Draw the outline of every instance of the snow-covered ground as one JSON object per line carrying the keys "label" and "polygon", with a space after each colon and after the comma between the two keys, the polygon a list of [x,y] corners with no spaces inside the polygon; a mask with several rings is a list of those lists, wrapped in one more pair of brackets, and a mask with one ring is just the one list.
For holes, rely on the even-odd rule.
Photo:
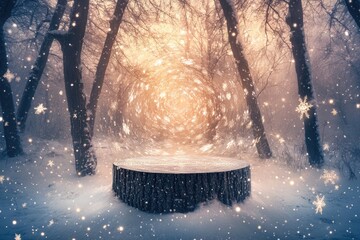
{"label": "snow-covered ground", "polygon": [[[309,169],[295,170],[280,163],[275,159],[264,161],[251,154],[239,154],[235,157],[243,158],[251,164],[252,174],[252,195],[245,202],[232,207],[225,206],[216,201],[209,202],[201,206],[194,212],[186,214],[148,214],[128,206],[115,197],[111,189],[112,179],[112,163],[118,159],[143,155],[174,154],[181,154],[182,150],[170,151],[168,146],[147,148],[140,145],[114,142],[109,139],[100,139],[95,143],[98,160],[97,175],[79,178],[75,174],[71,144],[53,141],[47,142],[35,139],[26,148],[27,155],[12,159],[6,158],[0,159],[0,239],[103,239],[277,239],[360,239],[360,180],[349,180],[342,174],[331,177],[333,170],[326,166],[323,170]],[[205,145],[198,149],[200,153],[207,154],[213,146]],[[316,208],[314,201],[324,199],[325,207],[320,204]],[[330,177],[326,178],[324,174],[325,169]],[[212,155],[220,154],[215,150]],[[232,143],[226,147],[231,148]]]}

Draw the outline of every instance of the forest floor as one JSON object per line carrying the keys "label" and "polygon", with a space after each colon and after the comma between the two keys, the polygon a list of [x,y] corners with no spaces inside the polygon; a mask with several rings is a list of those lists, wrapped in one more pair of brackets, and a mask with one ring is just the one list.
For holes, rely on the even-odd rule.
{"label": "forest floor", "polygon": [[[334,169],[327,165],[321,170],[306,168],[295,170],[274,158],[266,161],[258,159],[254,153],[236,153],[236,144],[229,143],[224,146],[224,150],[208,151],[215,147],[210,144],[200,147],[194,154],[224,155],[241,158],[249,162],[251,166],[252,182],[251,196],[243,203],[230,207],[225,206],[215,200],[202,205],[195,211],[187,214],[148,214],[128,206],[115,197],[112,191],[112,163],[121,158],[145,155],[183,154],[184,150],[172,149],[171,144],[159,146],[144,146],[129,141],[120,143],[107,138],[102,138],[95,143],[98,160],[97,172],[95,176],[77,177],[75,173],[71,146],[69,142],[49,141],[34,139],[25,146],[26,155],[11,159],[7,158],[0,159],[0,239],[42,239],[177,239],[342,239],[360,239],[360,180],[350,180],[342,173],[336,171],[337,177],[324,178],[324,170],[331,174]],[[323,197],[326,205],[322,207],[322,214],[317,212],[313,202]]]}

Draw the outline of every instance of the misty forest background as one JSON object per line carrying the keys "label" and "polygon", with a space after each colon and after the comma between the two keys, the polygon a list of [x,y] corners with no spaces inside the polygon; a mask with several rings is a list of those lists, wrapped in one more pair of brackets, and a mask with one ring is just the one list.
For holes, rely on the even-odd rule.
{"label": "misty forest background", "polygon": [[[275,156],[277,160],[296,167],[311,165],[319,167],[328,162],[353,179],[358,173],[360,130],[358,122],[360,118],[360,2],[356,0],[333,0],[311,1],[290,0],[238,1],[185,0],[173,1],[140,1],[36,0],[5,0],[0,3],[0,22],[3,30],[0,36],[1,94],[2,124],[0,140],[2,157],[26,154],[26,146],[37,143],[34,139],[66,141],[72,138],[76,170],[79,175],[95,174],[97,158],[92,143],[93,138],[106,136],[120,141],[134,141],[137,145],[154,144],[170,141],[182,146],[191,145],[242,143],[237,145],[239,152],[251,149],[264,159]],[[178,102],[177,88],[191,90],[198,102],[190,109],[177,114],[175,108],[187,108],[191,101]],[[158,110],[152,100],[166,98],[171,104]],[[204,114],[200,115],[198,106],[207,108]],[[166,118],[167,110],[175,112]],[[163,79],[159,84],[155,79]],[[195,114],[196,120],[190,121]]]}

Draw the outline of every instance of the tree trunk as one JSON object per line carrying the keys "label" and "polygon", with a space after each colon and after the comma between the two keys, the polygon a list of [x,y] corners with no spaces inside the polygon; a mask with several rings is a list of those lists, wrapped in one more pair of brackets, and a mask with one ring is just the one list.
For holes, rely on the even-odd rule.
{"label": "tree trunk", "polygon": [[25,132],[25,125],[32,101],[34,97],[37,87],[42,75],[47,62],[49,53],[53,40],[53,36],[49,32],[50,31],[57,30],[65,10],[67,2],[67,0],[58,0],[56,7],[49,26],[48,33],[45,36],[40,48],[39,54],[31,71],[23,93],[17,113],[17,119],[19,127],[21,132]]}
{"label": "tree trunk", "polygon": [[346,6],[350,14],[357,25],[360,30],[360,1],[358,0],[344,0]]}
{"label": "tree trunk", "polygon": [[[190,156],[187,160],[182,156],[151,156],[149,157],[127,159],[113,163],[113,183],[112,187],[116,195],[124,202],[131,206],[146,212],[159,213],[179,212],[183,213],[194,211],[199,204],[205,202],[216,199],[228,206],[244,201],[250,195],[251,189],[251,179],[250,166],[243,161],[237,159],[216,157],[215,158],[203,156],[194,157]],[[225,169],[222,167],[227,164],[234,165]],[[224,161],[225,165],[219,167]],[[206,165],[202,164],[206,161]]]}
{"label": "tree trunk", "polygon": [[290,39],[293,55],[295,62],[295,66],[298,84],[298,92],[302,101],[306,100],[311,103],[312,107],[307,111],[308,116],[303,117],[305,134],[305,140],[310,166],[321,167],[324,161],[323,151],[320,143],[320,139],[316,109],[316,104],[313,91],[313,87],[311,81],[310,66],[305,40],[303,20],[303,13],[301,0],[289,0],[289,14],[286,20],[291,30]]}
{"label": "tree trunk", "polygon": [[125,9],[128,3],[128,0],[118,0],[116,4],[115,10],[112,18],[110,21],[110,30],[107,34],[106,38],[101,55],[97,68],[94,81],[91,92],[90,99],[88,106],[89,112],[89,124],[91,136],[93,136],[97,105],[101,92],[103,84],[106,71],[111,55],[112,47],[115,42],[116,38],[122,19]]}
{"label": "tree trunk", "polygon": [[13,100],[13,96],[11,86],[7,78],[4,77],[8,69],[8,65],[7,58],[5,42],[3,28],[4,24],[11,15],[12,10],[17,0],[11,0],[9,1],[1,1],[0,6],[0,101],[2,112],[3,122],[3,126],[6,144],[6,149],[8,157],[14,157],[22,153],[22,149],[20,139],[18,134],[15,113],[15,109]]}
{"label": "tree trunk", "polygon": [[241,78],[241,83],[245,93],[246,100],[249,110],[253,133],[256,143],[258,153],[261,158],[270,158],[272,155],[266,136],[264,127],[262,121],[262,116],[258,105],[256,96],[255,89],[249,67],[247,60],[243,52],[243,48],[241,43],[238,37],[239,32],[237,28],[238,22],[234,8],[228,0],[219,0],[227,23],[228,35],[229,41],[239,74]]}
{"label": "tree trunk", "polygon": [[70,116],[71,130],[75,159],[75,163],[77,174],[80,176],[90,175],[95,174],[95,170],[97,161],[92,145],[92,139],[88,128],[86,104],[86,99],[83,89],[81,65],[81,54],[88,14],[89,0],[75,0],[73,6],[70,16],[70,24],[68,32],[65,33],[57,31],[53,31],[51,34],[60,42],[63,53],[63,62],[64,72],[65,88]]}

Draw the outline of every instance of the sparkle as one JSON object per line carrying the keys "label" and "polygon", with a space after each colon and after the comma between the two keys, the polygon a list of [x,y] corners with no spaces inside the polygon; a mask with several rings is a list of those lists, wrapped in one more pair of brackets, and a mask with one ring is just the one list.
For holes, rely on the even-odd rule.
{"label": "sparkle", "polygon": [[49,222],[48,226],[52,226],[54,224],[54,220],[52,218]]}
{"label": "sparkle", "polygon": [[324,172],[321,176],[320,179],[323,179],[325,184],[330,183],[334,185],[339,178],[334,170],[328,171],[329,170],[324,170]]}
{"label": "sparkle", "polygon": [[2,175],[0,175],[0,183],[3,184],[3,183],[5,179],[6,178]]}
{"label": "sparkle", "polygon": [[299,100],[299,104],[296,109],[296,112],[300,113],[300,118],[301,120],[304,116],[304,114],[306,118],[309,118],[309,113],[308,113],[312,106],[313,108],[313,105],[308,102],[307,101],[307,96],[305,96],[305,97],[302,101],[301,97]]}
{"label": "sparkle", "polygon": [[129,135],[130,134],[130,130],[129,126],[125,123],[123,123],[123,130],[126,135]]}
{"label": "sparkle", "polygon": [[7,71],[3,76],[5,78],[10,82],[15,78],[15,75],[8,70]]}
{"label": "sparkle", "polygon": [[324,196],[320,197],[318,194],[316,197],[316,199],[317,200],[313,201],[313,205],[315,205],[316,209],[315,208],[316,213],[318,213],[322,214],[323,208],[324,207],[326,206],[324,199]]}
{"label": "sparkle", "polygon": [[122,226],[120,226],[116,229],[120,232],[124,231],[124,227]]}
{"label": "sparkle", "polygon": [[15,234],[15,236],[14,240],[21,240],[21,234]]}
{"label": "sparkle", "polygon": [[35,114],[44,114],[47,109],[48,108],[44,107],[44,106],[42,103],[40,104],[36,107],[33,109],[37,110],[35,112]]}
{"label": "sparkle", "polygon": [[52,167],[55,165],[53,160],[49,160],[47,164],[47,166]]}
{"label": "sparkle", "polygon": [[323,150],[325,151],[329,151],[330,147],[328,143],[325,143],[323,146]]}
{"label": "sparkle", "polygon": [[238,205],[235,209],[236,212],[240,212],[241,210],[241,209]]}
{"label": "sparkle", "polygon": [[331,112],[332,115],[335,116],[336,116],[338,112],[337,111],[334,107]]}

